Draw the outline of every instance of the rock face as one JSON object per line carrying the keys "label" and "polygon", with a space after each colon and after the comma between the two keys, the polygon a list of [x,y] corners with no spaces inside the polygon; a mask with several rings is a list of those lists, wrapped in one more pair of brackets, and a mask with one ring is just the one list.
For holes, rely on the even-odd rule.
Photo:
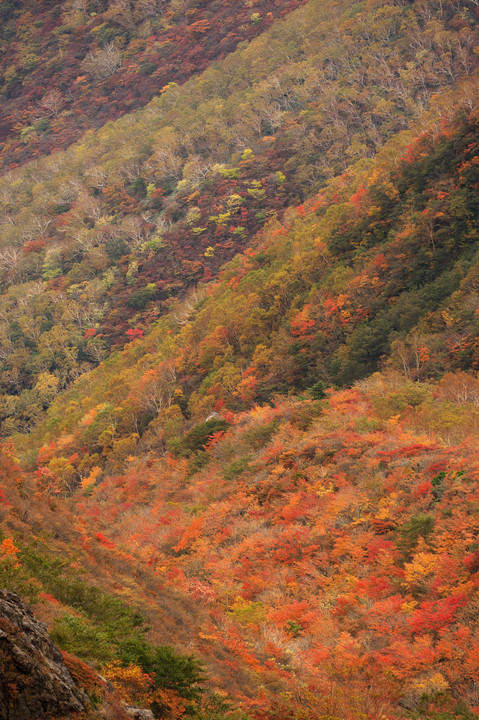
{"label": "rock face", "polygon": [[15,594],[0,589],[0,720],[40,720],[52,718],[69,718],[85,717],[86,696],[75,684],[64,663],[62,655],[49,638],[45,625],[34,618],[33,614]]}
{"label": "rock face", "polygon": [[155,720],[155,716],[153,714],[151,710],[138,708],[131,706],[127,706],[124,708],[126,712],[133,720]]}

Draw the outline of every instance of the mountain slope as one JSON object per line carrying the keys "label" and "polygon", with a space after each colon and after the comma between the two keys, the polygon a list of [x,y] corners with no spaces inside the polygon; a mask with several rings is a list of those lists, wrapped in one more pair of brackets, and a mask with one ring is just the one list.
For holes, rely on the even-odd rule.
{"label": "mountain slope", "polygon": [[[464,92],[474,96],[476,21],[472,8],[458,15],[451,4],[439,16],[431,5],[332,5],[313,1],[274,25],[268,32],[179,88],[172,88],[141,110],[86,136],[72,148],[5,176],[0,186],[3,208],[1,264],[3,288],[1,304],[3,415],[9,419],[3,432],[27,429],[62,388],[136,334],[142,334],[184,289],[214,276],[223,263],[248,245],[269,217],[280,216],[286,206],[306,198],[353,161],[371,157],[390,135],[408,126],[434,94],[470,74]],[[454,100],[442,93],[446,114]],[[444,54],[447,48],[448,72],[444,73]]]}
{"label": "mountain slope", "polygon": [[[437,386],[408,382],[398,375],[376,376],[350,391],[329,392],[323,401],[290,398],[237,416],[233,426],[196,446],[185,444],[185,457],[130,457],[123,470],[97,484],[87,482],[72,502],[66,503],[41,473],[29,481],[51,509],[37,510],[25,521],[42,534],[47,519],[54,534],[49,547],[75,544],[88,576],[100,577],[128,602],[141,605],[161,638],[169,626],[161,619],[184,608],[182,633],[196,653],[206,662],[214,685],[227,693],[255,718],[323,718],[324,714],[349,720],[377,717],[378,706],[387,718],[475,719],[467,704],[477,708],[476,608],[478,583],[475,532],[477,521],[477,442],[479,385],[469,377],[469,395],[451,399],[451,388],[460,388],[461,376],[450,377]],[[91,662],[92,646],[54,606],[56,640]],[[15,482],[4,477],[5,522],[19,531]],[[67,581],[41,572],[49,592],[60,598]],[[28,553],[18,558],[32,568]],[[69,525],[70,512],[78,520]]]}
{"label": "mountain slope", "polygon": [[253,3],[174,1],[167,3],[146,0],[101,2],[65,2],[55,3],[31,0],[20,4],[2,3],[0,37],[0,91],[2,99],[2,114],[0,118],[0,168],[5,170],[69,145],[88,129],[101,127],[104,123],[144,105],[171,83],[181,84],[192,75],[203,71],[213,60],[224,57],[242,42],[247,42],[262,32],[279,16],[286,14],[297,6],[298,2],[262,2],[259,8]]}
{"label": "mountain slope", "polygon": [[[55,401],[45,420],[29,438],[17,437],[17,447],[30,465],[20,484],[26,497],[38,496],[22,523],[14,465],[3,481],[5,523],[21,537],[27,524],[43,537],[46,517],[58,544],[81,547],[81,563],[94,583],[99,574],[113,591],[145,613],[160,639],[168,632],[162,618],[181,612],[182,638],[206,664],[213,684],[256,720],[338,717],[343,720],[376,719],[378,709],[391,720],[477,718],[477,511],[478,380],[472,372],[476,356],[458,349],[472,346],[476,333],[477,219],[477,114],[470,84],[463,95],[455,94],[455,115],[443,118],[441,101],[429,115],[429,127],[413,140],[409,134],[388,143],[373,163],[354,165],[307,203],[287,212],[284,226],[272,223],[256,246],[227,265],[216,283],[177,307],[149,331],[106,360]],[[67,616],[59,614],[53,625],[64,647],[88,658],[89,648],[72,633]],[[343,390],[327,389],[333,372],[349,372],[348,382],[373,371],[382,352],[385,370]],[[369,367],[357,356],[367,352]]]}
{"label": "mountain slope", "polygon": [[[435,717],[434,712],[449,712],[462,700],[477,706],[475,612],[477,601],[477,567],[473,529],[477,521],[477,379],[474,402],[448,404],[438,391],[433,401],[430,387],[406,383],[397,378],[377,378],[362,387],[332,394],[319,406],[307,401],[284,402],[238,417],[232,429],[210,441],[205,450],[183,462],[170,460],[158,464],[132,458],[125,472],[106,481],[77,502],[88,534],[101,527],[112,544],[111,553],[127,550],[155,569],[159,581],[183,590],[209,611],[209,620],[197,632],[198,648],[214,655],[219,643],[233,656],[221,674],[228,677],[247,670],[265,686],[265,697],[254,694],[246,703],[264,717],[322,717],[326,714],[343,718],[376,717],[379,706],[387,717]],[[440,440],[442,412],[456,425],[458,447]],[[430,432],[437,422],[439,435]]]}
{"label": "mountain slope", "polygon": [[[32,603],[94,703],[101,702],[95,672],[108,679],[123,699],[168,720],[475,720],[479,717],[477,497],[479,424],[478,336],[479,96],[475,2],[354,3],[311,0],[180,87],[171,85],[144,107],[81,137],[73,146],[6,173],[0,180],[2,207],[0,338],[2,433],[14,437],[0,445],[0,582]],[[155,36],[178,35],[212,5],[199,5],[197,15],[170,16],[172,27],[157,26]],[[113,28],[110,6],[68,35],[78,43],[90,28]],[[233,5],[230,21],[255,8]],[[216,31],[205,28],[204,58]],[[114,702],[97,712],[115,717]],[[122,4],[134,14],[146,4]],[[93,105],[101,82],[90,91]],[[110,116],[120,111],[114,96]]]}
{"label": "mountain slope", "polygon": [[[374,164],[364,168],[362,162],[349,170],[308,203],[288,212],[285,225],[271,224],[257,245],[225,267],[219,281],[160,321],[145,338],[137,339],[94,371],[80,379],[55,402],[36,432],[18,446],[32,449],[43,443],[39,461],[60,473],[59,457],[74,484],[94,467],[116,463],[136,449],[162,449],[195,421],[199,422],[215,410],[235,412],[283,393],[299,392],[315,385],[347,384],[371,373],[384,362],[417,381],[436,377],[449,370],[476,370],[475,340],[478,331],[475,304],[477,265],[477,114],[457,111],[456,119],[438,120],[412,144],[406,136],[387,145]],[[82,450],[73,466],[66,458]],[[469,91],[463,103],[475,102]]]}

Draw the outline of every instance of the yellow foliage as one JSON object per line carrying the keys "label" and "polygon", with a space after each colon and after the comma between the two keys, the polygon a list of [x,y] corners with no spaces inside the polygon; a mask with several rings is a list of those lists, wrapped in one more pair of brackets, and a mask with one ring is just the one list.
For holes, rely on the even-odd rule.
{"label": "yellow foliage", "polygon": [[437,672],[416,680],[413,683],[414,690],[419,694],[434,695],[438,693],[445,692],[450,687],[447,681],[441,673]]}
{"label": "yellow foliage", "polygon": [[334,486],[332,482],[328,483],[324,483],[320,481],[320,482],[316,483],[314,487],[317,495],[321,497],[328,495],[334,492]]}
{"label": "yellow foliage", "polygon": [[125,667],[121,665],[120,661],[115,660],[105,666],[102,671],[105,678],[111,682],[124,702],[128,703],[137,702],[148,705],[152,702],[154,693],[152,689],[153,683],[151,676],[146,673],[138,666],[131,664]]}
{"label": "yellow foliage", "polygon": [[390,520],[392,517],[392,510],[395,504],[395,501],[397,497],[397,493],[391,493],[387,498],[383,498],[379,501],[379,505],[377,513],[375,515],[375,519],[382,520]]}
{"label": "yellow foliage", "polygon": [[178,720],[183,716],[185,709],[184,702],[177,693],[171,690],[155,688],[153,678],[138,666],[133,664],[123,667],[119,661],[115,660],[105,666],[102,671],[103,676],[110,681],[124,702],[144,707],[148,707],[154,702],[160,705],[162,709],[161,716],[172,720]]}
{"label": "yellow foliage", "polygon": [[406,601],[401,604],[401,610],[408,614],[412,613],[416,606],[417,606],[417,602],[414,600],[409,600],[411,601]]}
{"label": "yellow foliage", "polygon": [[265,621],[265,612],[260,602],[248,602],[240,596],[236,596],[231,606],[231,610],[229,614],[233,616],[238,622],[246,624],[257,625]]}
{"label": "yellow foliage", "polygon": [[9,537],[4,539],[0,545],[0,559],[3,559],[7,557],[15,557],[20,550],[14,545],[13,538]]}
{"label": "yellow foliage", "polygon": [[85,489],[94,484],[100,475],[102,471],[100,467],[94,466],[88,476],[82,479],[81,484],[81,489]]}
{"label": "yellow foliage", "polygon": [[409,587],[421,584],[433,574],[437,566],[437,555],[434,553],[428,552],[424,550],[424,540],[421,538],[418,544],[420,549],[415,554],[411,562],[409,563],[405,563],[405,577],[404,586]]}

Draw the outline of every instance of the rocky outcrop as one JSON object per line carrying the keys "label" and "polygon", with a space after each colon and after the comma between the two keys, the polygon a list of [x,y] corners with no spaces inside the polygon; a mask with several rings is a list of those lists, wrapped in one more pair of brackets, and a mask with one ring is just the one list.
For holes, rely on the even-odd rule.
{"label": "rocky outcrop", "polygon": [[153,714],[151,710],[138,708],[130,706],[126,706],[124,709],[130,718],[133,718],[133,720],[155,720],[155,716]]}
{"label": "rocky outcrop", "polygon": [[85,695],[75,684],[64,662],[62,655],[50,639],[44,624],[36,620],[27,606],[15,594],[0,589],[0,720],[40,720],[52,718],[70,718],[85,717],[85,708],[88,703]]}

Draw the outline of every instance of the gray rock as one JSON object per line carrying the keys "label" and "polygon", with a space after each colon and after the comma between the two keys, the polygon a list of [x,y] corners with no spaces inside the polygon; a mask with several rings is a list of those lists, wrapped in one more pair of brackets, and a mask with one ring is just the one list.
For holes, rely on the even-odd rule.
{"label": "gray rock", "polygon": [[50,718],[70,718],[84,715],[88,701],[85,695],[75,684],[64,662],[61,653],[49,638],[45,624],[37,621],[29,608],[22,602],[18,596],[8,591],[0,589],[0,720],[46,720]]}
{"label": "gray rock", "polygon": [[131,706],[125,706],[124,708],[127,714],[134,720],[156,720],[151,710],[138,708]]}

